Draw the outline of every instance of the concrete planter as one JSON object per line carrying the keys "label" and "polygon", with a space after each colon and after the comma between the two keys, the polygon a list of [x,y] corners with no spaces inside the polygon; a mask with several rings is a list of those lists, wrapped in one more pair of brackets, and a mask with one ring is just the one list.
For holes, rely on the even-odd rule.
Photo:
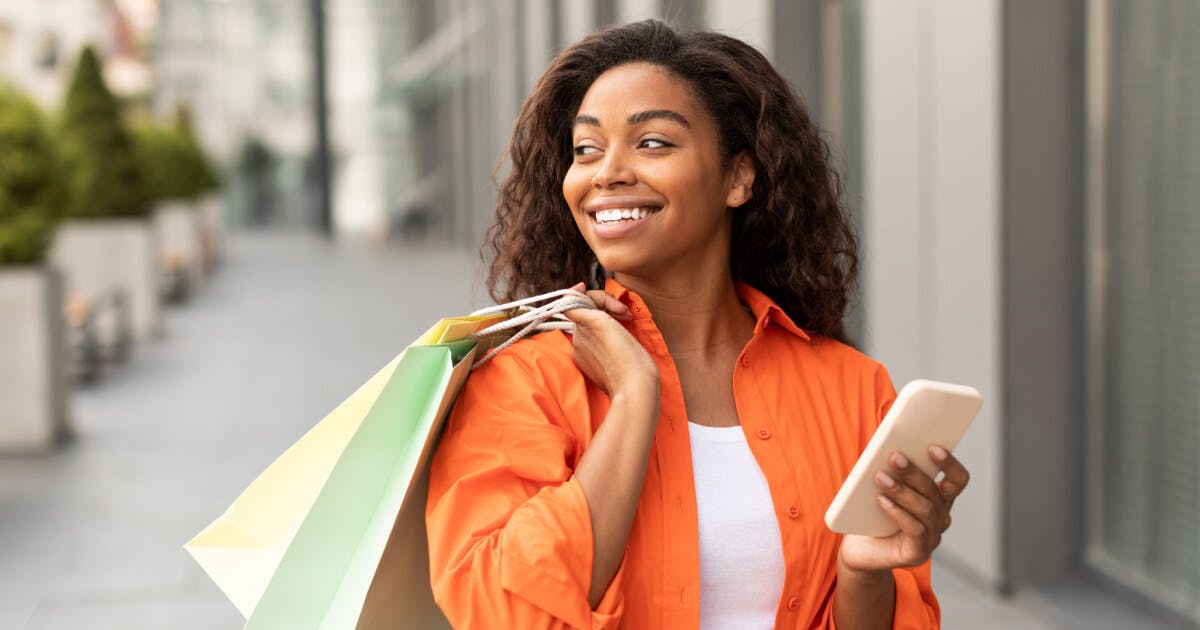
{"label": "concrete planter", "polygon": [[207,270],[204,253],[204,218],[200,204],[186,201],[175,201],[162,204],[154,211],[154,222],[157,240],[159,266],[163,284],[162,294],[170,301],[181,302],[186,300],[202,281]]}
{"label": "concrete planter", "polygon": [[0,267],[0,348],[5,349],[0,354],[0,453],[42,452],[70,434],[69,419],[66,331],[62,316],[63,289],[60,275],[46,267]]}
{"label": "concrete planter", "polygon": [[[97,302],[109,300],[115,292],[124,295],[134,339],[143,340],[158,336],[161,332],[161,314],[158,276],[156,236],[151,219],[130,218],[66,220],[57,230],[50,254],[51,265],[64,273],[68,295],[80,295]],[[117,317],[115,312],[96,325],[102,331],[118,327]]]}

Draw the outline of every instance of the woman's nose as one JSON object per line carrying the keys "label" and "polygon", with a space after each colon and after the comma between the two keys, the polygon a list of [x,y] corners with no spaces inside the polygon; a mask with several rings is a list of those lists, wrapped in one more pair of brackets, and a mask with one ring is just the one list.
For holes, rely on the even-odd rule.
{"label": "woman's nose", "polygon": [[628,157],[622,149],[611,149],[606,152],[603,160],[599,165],[592,179],[592,186],[598,189],[605,189],[620,185],[632,185],[637,179]]}

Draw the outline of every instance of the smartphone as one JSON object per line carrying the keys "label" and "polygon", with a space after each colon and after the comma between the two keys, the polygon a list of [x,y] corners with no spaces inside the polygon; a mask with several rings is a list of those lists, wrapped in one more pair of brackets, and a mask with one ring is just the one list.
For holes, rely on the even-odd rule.
{"label": "smartphone", "polygon": [[952,452],[982,406],[982,397],[976,389],[966,386],[921,379],[910,382],[901,390],[886,416],[870,440],[827,510],[824,522],[836,533],[887,537],[900,529],[876,501],[881,492],[873,480],[876,471],[890,471],[889,455],[898,450],[930,477],[935,477],[939,471],[928,452],[928,446],[938,445]]}

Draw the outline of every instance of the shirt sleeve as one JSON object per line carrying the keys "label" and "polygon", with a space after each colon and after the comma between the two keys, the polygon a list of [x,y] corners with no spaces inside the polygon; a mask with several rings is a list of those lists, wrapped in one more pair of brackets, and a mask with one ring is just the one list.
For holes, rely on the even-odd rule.
{"label": "shirt sleeve", "polygon": [[471,376],[458,398],[432,464],[426,515],[430,555],[431,583],[435,599],[455,628],[617,628],[624,606],[620,588],[623,565],[595,610],[590,609],[588,599],[593,558],[593,539],[589,509],[581,486],[571,473],[581,446],[571,433],[552,385],[511,349],[493,359]]}
{"label": "shirt sleeve", "polygon": [[930,561],[916,567],[892,570],[895,583],[895,606],[893,628],[899,630],[940,629],[940,607],[931,587]]}
{"label": "shirt sleeve", "polygon": [[[930,561],[916,567],[892,570],[895,587],[895,602],[892,627],[896,630],[940,630],[940,607],[933,593],[930,581]],[[836,630],[837,626],[834,617],[834,595],[831,591],[826,598],[815,626],[827,630]],[[835,582],[831,590],[837,589]]]}

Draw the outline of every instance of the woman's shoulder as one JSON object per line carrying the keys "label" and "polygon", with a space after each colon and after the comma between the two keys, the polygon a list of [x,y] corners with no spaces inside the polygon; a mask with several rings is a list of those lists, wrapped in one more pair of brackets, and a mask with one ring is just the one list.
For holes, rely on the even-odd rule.
{"label": "woman's shoulder", "polygon": [[566,393],[584,385],[584,378],[573,362],[570,336],[560,331],[549,331],[522,339],[502,349],[472,372],[466,383],[461,397],[471,399],[486,398],[493,402],[537,398],[549,404],[564,397]]}
{"label": "woman's shoulder", "polygon": [[765,320],[770,322],[769,328],[774,334],[765,335],[772,345],[773,353],[782,353],[791,356],[807,367],[824,371],[831,370],[841,373],[849,371],[865,374],[874,374],[882,370],[881,364],[850,344],[821,334],[805,326],[801,318],[794,318],[795,313],[789,313],[780,306],[766,293],[750,284],[742,282],[737,285],[740,298],[754,313],[760,324]]}
{"label": "woman's shoulder", "polygon": [[840,372],[852,372],[860,374],[873,376],[882,372],[886,375],[886,369],[881,362],[848,343],[829,337],[812,334],[807,342],[802,345],[802,351],[808,355],[808,359],[817,362],[824,367],[836,370]]}
{"label": "woman's shoulder", "polygon": [[509,377],[520,372],[529,376],[553,375],[573,366],[570,337],[564,332],[555,330],[544,332],[521,339],[504,348],[473,372],[471,380],[486,380]]}
{"label": "woman's shoulder", "polygon": [[800,344],[795,364],[804,373],[829,387],[836,388],[852,398],[873,400],[880,404],[886,404],[894,398],[895,392],[891,377],[886,367],[878,360],[849,344],[829,337],[811,335],[807,342]]}
{"label": "woman's shoulder", "polygon": [[586,399],[586,380],[573,363],[570,338],[563,332],[551,331],[515,342],[472,371],[457,398],[447,423],[447,435],[454,435],[467,430],[478,440],[481,434],[498,441],[543,430],[555,436],[550,441],[557,443],[578,433],[574,424],[580,415],[578,405]]}

